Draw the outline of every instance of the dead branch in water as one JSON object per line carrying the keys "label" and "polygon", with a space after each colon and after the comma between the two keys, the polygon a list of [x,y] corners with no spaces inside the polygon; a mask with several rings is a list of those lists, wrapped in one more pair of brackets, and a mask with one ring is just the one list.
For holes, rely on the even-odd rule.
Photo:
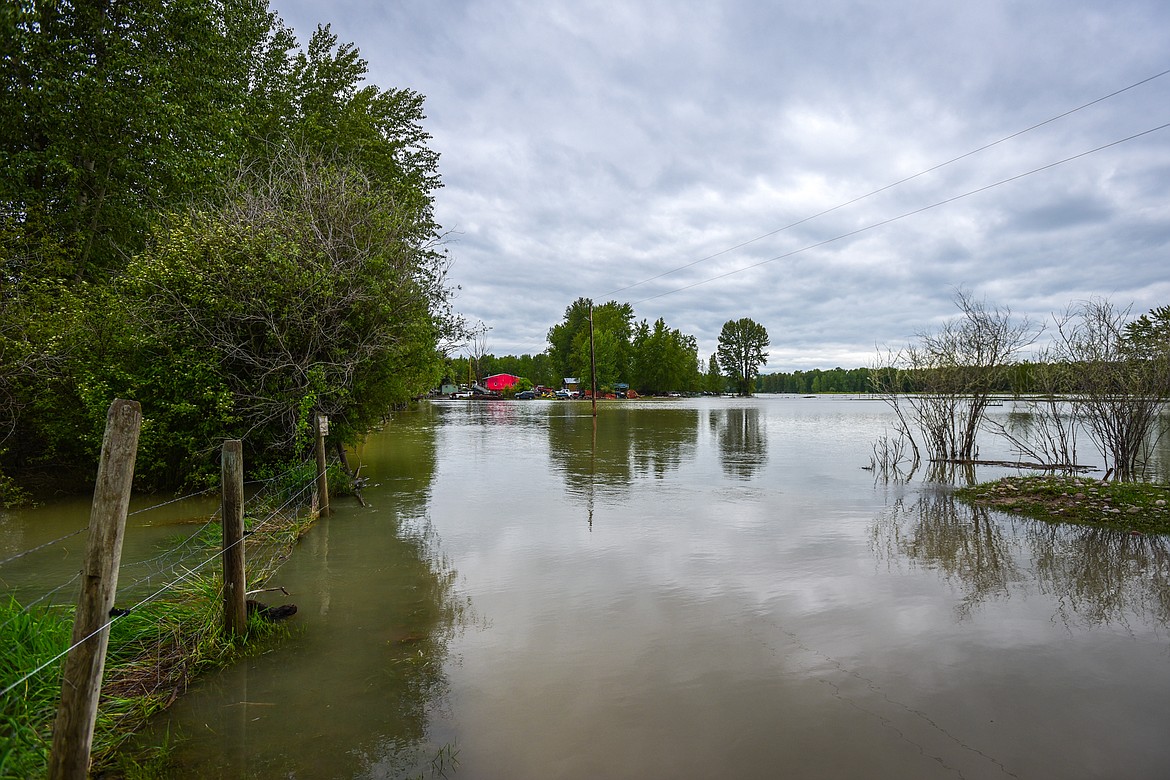
{"label": "dead branch in water", "polygon": [[947,463],[963,465],[984,465],[1041,470],[1087,472],[1100,470],[1096,467],[1083,465],[1062,463],[1058,464],[1049,464],[1021,461],[1010,461],[951,458],[949,459],[933,459],[929,462],[938,463]]}

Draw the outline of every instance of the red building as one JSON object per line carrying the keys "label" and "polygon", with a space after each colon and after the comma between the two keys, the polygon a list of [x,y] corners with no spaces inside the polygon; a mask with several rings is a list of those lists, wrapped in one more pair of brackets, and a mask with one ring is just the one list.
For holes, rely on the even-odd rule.
{"label": "red building", "polygon": [[488,377],[483,380],[483,384],[489,391],[498,392],[512,387],[519,381],[519,377],[509,374],[497,374]]}

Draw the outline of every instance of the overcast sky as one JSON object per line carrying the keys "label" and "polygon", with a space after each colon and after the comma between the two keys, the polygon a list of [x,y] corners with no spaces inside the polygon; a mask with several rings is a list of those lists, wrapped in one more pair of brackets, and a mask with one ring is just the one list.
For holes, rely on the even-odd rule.
{"label": "overcast sky", "polygon": [[[370,65],[369,81],[383,88],[406,87],[422,93],[444,184],[435,206],[448,237],[459,312],[489,327],[487,347],[497,355],[542,352],[548,331],[577,297],[632,302],[638,319],[658,319],[698,338],[703,359],[714,352],[722,323],[750,316],[772,336],[768,371],[869,365],[880,346],[897,346],[953,315],[956,288],[1039,320],[1089,297],[1104,297],[1139,314],[1170,301],[1170,127],[1170,89],[1170,73],[928,173],[923,172],[1170,69],[1170,6],[1163,0],[980,2],[811,0],[707,2],[605,2],[393,0],[272,0],[274,8],[304,43],[317,23],[330,22],[341,40],[355,43]],[[1150,130],[1146,135],[974,194],[969,193]]]}

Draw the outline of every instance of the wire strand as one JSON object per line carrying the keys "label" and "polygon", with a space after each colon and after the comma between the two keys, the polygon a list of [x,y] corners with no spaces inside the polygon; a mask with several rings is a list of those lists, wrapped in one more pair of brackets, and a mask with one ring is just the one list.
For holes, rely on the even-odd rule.
{"label": "wire strand", "polygon": [[1158,126],[1074,155],[969,191],[871,224],[782,254],[690,284],[634,301],[633,305],[643,303],[697,287],[722,279],[783,259],[848,238],[968,197],[1087,156],[1170,127],[1170,122]]}
{"label": "wire strand", "polygon": [[[1117,90],[962,154],[837,205],[714,253],[604,294],[603,299],[648,283],[724,255],[813,220],[844,208],[999,145],[1155,80],[1170,74],[1170,68]],[[642,300],[652,300],[656,295]]]}
{"label": "wire strand", "polygon": [[[59,661],[75,649],[110,627],[124,615],[118,614],[111,617],[95,630],[27,673],[0,692],[0,697],[5,697],[38,674]],[[146,605],[193,576],[205,566],[221,558],[224,550],[220,550],[203,561],[139,601],[125,612],[129,613]],[[277,515],[311,490],[314,482],[306,479],[306,483],[287,500],[254,526],[253,532],[269,523]],[[53,593],[65,587],[80,576],[80,571],[73,579],[41,597],[38,601],[43,600]],[[278,479],[282,479],[304,464],[303,464],[267,481],[269,487]],[[244,536],[225,549],[230,549],[237,544],[245,543],[249,536]],[[20,614],[29,611],[27,607],[22,609]],[[15,616],[3,625],[5,626],[12,622]],[[81,532],[76,530],[71,536]],[[187,544],[189,538],[182,543]]]}

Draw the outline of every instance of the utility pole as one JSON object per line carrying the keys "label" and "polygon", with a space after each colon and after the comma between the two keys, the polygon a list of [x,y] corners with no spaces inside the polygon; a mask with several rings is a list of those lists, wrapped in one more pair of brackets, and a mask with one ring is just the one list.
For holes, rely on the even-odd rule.
{"label": "utility pole", "polygon": [[591,389],[592,415],[596,420],[597,414],[597,392],[596,369],[594,334],[593,305],[590,301],[589,313],[590,341],[591,377]]}

